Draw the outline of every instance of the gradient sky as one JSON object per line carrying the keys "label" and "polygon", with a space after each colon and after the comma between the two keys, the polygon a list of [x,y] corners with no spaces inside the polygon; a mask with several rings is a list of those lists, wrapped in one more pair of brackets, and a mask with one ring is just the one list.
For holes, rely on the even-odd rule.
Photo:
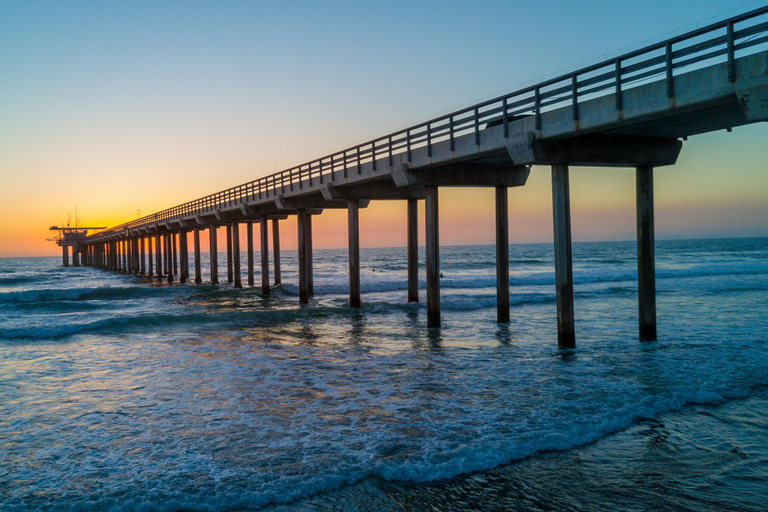
{"label": "gradient sky", "polygon": [[[759,6],[763,3],[731,0],[538,1],[246,2],[27,2],[0,0],[0,256],[60,255],[47,227],[63,224],[76,207],[82,224],[112,226],[144,215],[233,186],[517,88]],[[768,236],[768,125],[760,124],[689,138],[676,165],[656,170],[656,238]],[[571,179],[574,241],[634,239],[635,235],[633,170],[572,168]],[[492,189],[440,189],[441,245],[494,242]],[[552,238],[550,169],[534,166],[527,186],[510,190],[510,242],[549,242]],[[360,214],[362,247],[405,245],[405,202],[375,202]],[[314,221],[316,248],[346,246],[346,213],[327,212]],[[284,222],[283,248],[295,248],[295,221]]]}

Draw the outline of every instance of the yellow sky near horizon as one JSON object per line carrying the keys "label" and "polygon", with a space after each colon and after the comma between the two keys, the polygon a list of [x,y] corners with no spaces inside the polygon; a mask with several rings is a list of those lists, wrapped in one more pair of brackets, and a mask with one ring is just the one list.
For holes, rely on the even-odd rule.
{"label": "yellow sky near horizon", "polygon": [[[734,129],[732,133],[721,132],[693,137],[686,141],[677,165],[655,169],[656,238],[768,236],[768,159],[763,151],[768,145],[768,127],[763,123]],[[58,256],[61,250],[45,238],[52,236],[48,226],[64,224],[70,211],[74,215],[76,198],[80,224],[113,226],[135,218],[137,208],[143,216],[195,198],[188,190],[215,191],[240,182],[226,180],[226,172],[203,176],[199,181],[185,170],[171,169],[161,173],[143,173],[141,181],[128,179],[131,173],[123,169],[103,172],[116,179],[78,180],[75,169],[63,169],[56,180],[28,179],[21,175],[5,182],[11,184],[0,190],[0,256]],[[589,168],[571,167],[571,208],[574,241],[631,240],[635,237],[634,170],[622,168]],[[494,191],[488,188],[440,188],[440,240],[442,245],[494,244]],[[510,243],[552,242],[550,171],[547,167],[534,166],[526,186],[509,189]],[[404,201],[372,201],[368,208],[361,210],[361,247],[405,246],[406,205]],[[347,247],[346,210],[328,210],[314,219],[314,242],[317,249]],[[281,222],[281,245],[284,250],[296,249],[296,226],[294,218]],[[420,202],[420,239],[423,243],[423,202]],[[224,229],[220,229],[220,245],[224,243]]]}

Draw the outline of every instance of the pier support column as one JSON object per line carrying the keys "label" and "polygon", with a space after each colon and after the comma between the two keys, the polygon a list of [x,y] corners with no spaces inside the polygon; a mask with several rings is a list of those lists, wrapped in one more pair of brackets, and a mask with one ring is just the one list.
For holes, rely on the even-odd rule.
{"label": "pier support column", "polygon": [[253,287],[254,283],[254,251],[253,228],[253,222],[247,222],[247,255],[248,285]]}
{"label": "pier support column", "polygon": [[509,275],[509,236],[508,213],[508,192],[507,187],[496,187],[496,241],[497,285],[497,323],[508,323],[510,320],[510,298]]}
{"label": "pier support column", "polygon": [[418,302],[419,298],[418,285],[418,199],[407,199],[407,270],[408,292],[408,302]]}
{"label": "pier support column", "polygon": [[427,328],[437,328],[441,326],[441,315],[439,271],[439,233],[438,210],[438,187],[433,185],[425,187],[425,193],[426,255],[426,284],[427,306]]}
{"label": "pier support column", "polygon": [[232,256],[233,258],[232,239],[232,228],[231,224],[226,225],[227,245],[227,281],[232,284],[233,280],[233,263]]}
{"label": "pier support column", "polygon": [[281,271],[280,248],[279,225],[279,219],[272,219],[273,241],[273,249],[274,271],[274,283],[277,287],[277,285],[281,284]]}
{"label": "pier support column", "polygon": [[298,262],[299,284],[299,296],[300,304],[307,304],[309,301],[307,266],[307,238],[306,234],[307,228],[307,219],[309,216],[304,209],[297,210],[298,246]]}
{"label": "pier support column", "polygon": [[161,280],[163,269],[162,264],[161,237],[159,233],[155,235],[155,249],[157,278]]}
{"label": "pier support column", "polygon": [[[231,226],[232,239],[231,240],[231,245],[233,269],[234,285],[235,288],[242,288],[241,277],[240,252],[239,222],[234,221]],[[231,278],[229,282],[233,282]]]}
{"label": "pier support column", "polygon": [[209,232],[210,254],[210,262],[211,284],[215,285],[219,284],[218,273],[218,260],[217,237],[217,225],[210,225]]}
{"label": "pier support column", "polygon": [[349,305],[353,308],[359,308],[361,304],[360,275],[360,255],[359,232],[359,200],[348,200],[348,247],[349,269]]}
{"label": "pier support column", "polygon": [[200,237],[200,228],[196,227],[194,229],[193,239],[195,262],[195,277],[194,281],[197,285],[202,283],[201,262]]}
{"label": "pier support column", "polygon": [[147,236],[148,266],[148,276],[153,277],[153,239],[150,235],[148,238]]}
{"label": "pier support column", "polygon": [[62,260],[63,266],[68,267],[69,265],[69,260],[68,247],[66,246],[62,246]]}
{"label": "pier support column", "polygon": [[172,261],[173,257],[173,249],[172,240],[174,237],[172,233],[168,232],[165,236],[165,254],[166,262],[165,260],[167,282],[172,284],[173,280],[174,270]]}
{"label": "pier support column", "polygon": [[128,272],[128,267],[127,244],[127,239],[122,239],[121,242],[122,262],[122,266],[121,270],[125,273]]}
{"label": "pier support column", "polygon": [[139,254],[140,252],[140,275],[145,275],[146,271],[146,267],[145,256],[146,252],[145,245],[145,237],[140,237],[139,241],[140,249]]}
{"label": "pier support column", "polygon": [[558,348],[575,348],[575,342],[572,263],[570,210],[569,187],[569,169],[567,164],[552,164],[553,213],[554,235],[554,249],[558,334]]}
{"label": "pier support column", "polygon": [[313,245],[312,222],[312,216],[308,211],[306,214],[306,227],[305,231],[307,250],[307,256],[306,260],[307,270],[307,282],[308,292],[310,297],[314,297],[313,272]]}
{"label": "pier support column", "polygon": [[189,276],[189,266],[188,243],[187,231],[181,231],[179,234],[179,246],[180,254],[179,261],[180,265],[179,280],[180,283],[187,283]]}
{"label": "pier support column", "polygon": [[639,320],[639,336],[641,341],[653,341],[657,339],[656,310],[655,265],[654,209],[653,188],[653,166],[638,166],[636,170],[636,203],[638,278]]}
{"label": "pier support column", "polygon": [[171,233],[172,246],[173,258],[173,275],[179,275],[178,266],[178,252],[177,237],[181,237],[181,232],[177,233]]}
{"label": "pier support column", "polygon": [[270,295],[269,261],[268,232],[268,220],[265,216],[260,219],[260,249],[262,288],[262,295]]}

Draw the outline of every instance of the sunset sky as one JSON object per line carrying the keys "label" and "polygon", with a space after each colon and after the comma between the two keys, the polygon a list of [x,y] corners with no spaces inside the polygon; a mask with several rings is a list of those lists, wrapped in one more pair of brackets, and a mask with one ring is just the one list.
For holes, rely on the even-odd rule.
{"label": "sunset sky", "polygon": [[[728,0],[563,1],[559,0],[517,1],[265,2],[30,2],[0,1],[0,256],[56,256],[61,251],[49,241],[49,226],[64,223],[77,212],[82,224],[111,226],[248,181],[465,106],[756,7],[764,3]],[[768,124],[760,124],[689,138],[676,165],[656,170],[656,238],[768,236]],[[635,233],[633,170],[576,168],[570,171],[574,241],[634,239]],[[440,241],[446,245],[494,242],[492,189],[440,189]],[[550,169],[534,166],[527,186],[510,190],[511,243],[552,241]],[[364,247],[405,245],[405,202],[375,202],[361,213],[361,242]],[[314,221],[316,249],[346,246],[346,212],[327,212]],[[286,221],[282,230],[284,249],[295,248],[295,221]]]}

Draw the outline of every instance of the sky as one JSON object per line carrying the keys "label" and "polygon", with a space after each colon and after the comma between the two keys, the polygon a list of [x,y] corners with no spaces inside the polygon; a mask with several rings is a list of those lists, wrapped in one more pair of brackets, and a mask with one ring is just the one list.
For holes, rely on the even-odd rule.
{"label": "sky", "polygon": [[[762,2],[735,0],[475,1],[280,1],[26,2],[0,1],[0,257],[60,255],[48,228],[78,217],[80,225],[113,226],[266,175],[401,128],[760,6]],[[759,124],[688,138],[676,165],[655,170],[656,239],[719,237],[768,236],[768,125]],[[571,168],[572,229],[574,241],[635,239],[634,170]],[[494,243],[493,189],[440,189],[440,242],[445,245]],[[510,243],[552,242],[550,169],[534,166],[526,186],[510,190]],[[362,247],[405,246],[406,203],[375,201],[360,214]],[[313,221],[315,248],[346,247],[346,211],[327,211]],[[296,248],[295,221],[287,220],[281,226],[283,249]]]}

